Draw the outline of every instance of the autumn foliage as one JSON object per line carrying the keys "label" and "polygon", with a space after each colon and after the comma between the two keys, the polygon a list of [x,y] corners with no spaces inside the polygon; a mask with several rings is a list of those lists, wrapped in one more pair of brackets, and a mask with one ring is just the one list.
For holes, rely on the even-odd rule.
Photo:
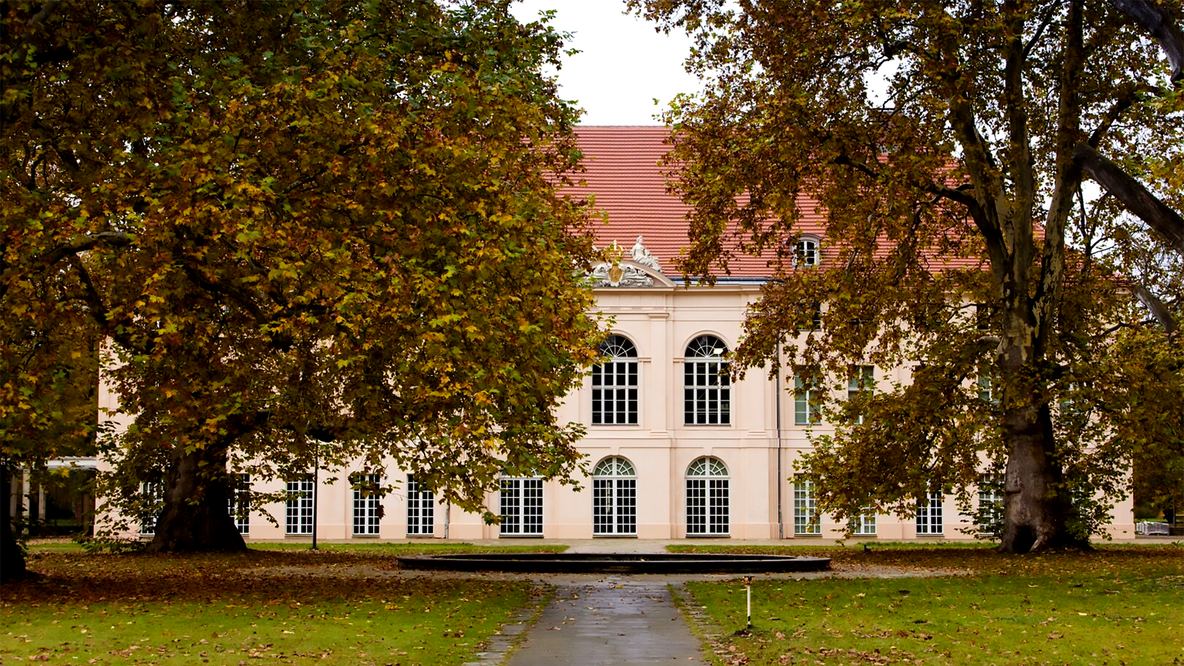
{"label": "autumn foliage", "polygon": [[[170,479],[155,548],[242,547],[226,512],[227,461],[267,478],[363,459],[371,468],[394,464],[413,472],[441,498],[480,511],[485,492],[501,473],[562,476],[576,468],[579,427],[556,423],[551,411],[595,354],[596,327],[583,314],[592,301],[576,273],[592,250],[580,205],[556,196],[555,189],[578,163],[571,130],[576,115],[541,69],[557,59],[561,38],[542,23],[519,24],[500,2],[173,2],[144,0],[106,3],[4,2],[3,275],[0,294],[6,313],[41,303],[34,287],[49,274],[61,283],[56,315],[40,309],[32,319],[86,317],[111,341],[107,376],[134,424],[108,448],[118,467],[110,488],[116,497],[130,495],[144,478]],[[52,454],[40,446],[16,448],[4,439],[5,464],[25,464]],[[205,543],[169,525],[218,520]]]}
{"label": "autumn foliage", "polygon": [[[630,6],[668,29],[687,29],[696,43],[687,65],[707,82],[704,92],[676,99],[666,117],[674,129],[670,162],[679,194],[694,207],[685,272],[708,279],[726,271],[733,252],[765,256],[774,275],[750,313],[735,368],[788,364],[793,382],[828,394],[834,434],[816,438],[804,472],[819,485],[820,507],[842,520],[870,509],[910,515],[927,492],[954,493],[972,513],[975,489],[994,477],[1004,498],[1002,549],[1019,552],[1083,544],[1113,501],[1128,491],[1126,471],[1134,457],[1178,456],[1183,449],[1179,263],[1184,256],[1184,202],[1180,197],[1182,48],[1179,2],[761,2],[631,0]],[[837,399],[854,371],[864,365],[910,369],[902,381],[848,403]],[[821,266],[805,270],[794,259],[803,216],[816,212],[827,216]],[[1157,270],[1134,271],[1132,255]]]}

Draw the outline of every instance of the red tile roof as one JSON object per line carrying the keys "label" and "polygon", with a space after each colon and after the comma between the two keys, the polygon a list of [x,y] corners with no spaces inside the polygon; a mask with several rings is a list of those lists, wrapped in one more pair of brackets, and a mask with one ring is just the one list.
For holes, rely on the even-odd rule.
{"label": "red tile roof", "polygon": [[[687,215],[691,208],[667,189],[665,168],[659,163],[670,148],[665,141],[669,134],[669,128],[658,126],[581,126],[576,131],[586,170],[581,179],[583,183],[568,190],[577,197],[593,196],[596,211],[606,214],[607,222],[596,225],[597,246],[604,248],[616,243],[626,254],[641,235],[644,246],[659,259],[663,273],[675,279],[683,277],[674,261],[689,244]],[[749,278],[770,277],[774,271],[768,259],[737,253],[727,266],[732,277]],[[799,203],[803,216],[796,227],[804,234],[825,238],[825,217],[817,208],[817,201],[803,198]],[[965,258],[934,257],[930,260],[934,269],[978,266],[978,260]],[[827,253],[825,240],[822,244],[824,260]]]}
{"label": "red tile roof", "polygon": [[[674,261],[689,243],[687,215],[690,209],[678,196],[667,191],[665,169],[659,163],[670,148],[665,142],[670,129],[659,126],[581,126],[577,131],[586,171],[581,177],[583,184],[572,188],[572,194],[583,197],[593,195],[596,211],[607,214],[607,222],[596,226],[597,245],[605,248],[614,242],[627,253],[640,235],[644,246],[659,259],[663,272],[674,279],[682,276]],[[773,273],[765,259],[739,254],[728,264],[732,277],[767,277]],[[821,215],[814,223],[802,228],[822,236]]]}

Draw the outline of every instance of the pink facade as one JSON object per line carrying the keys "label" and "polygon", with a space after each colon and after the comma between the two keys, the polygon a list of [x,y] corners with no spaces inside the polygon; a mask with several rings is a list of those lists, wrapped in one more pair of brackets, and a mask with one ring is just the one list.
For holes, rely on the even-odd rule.
{"label": "pink facade", "polygon": [[[749,260],[714,287],[676,285],[672,263],[685,239],[685,205],[667,193],[657,162],[665,151],[663,128],[582,128],[580,137],[589,160],[585,186],[610,219],[600,232],[601,245],[619,247],[624,258],[595,272],[598,312],[613,337],[612,360],[587,377],[582,388],[570,395],[558,414],[560,422],[582,422],[589,430],[580,447],[596,477],[581,480],[582,489],[531,479],[506,480],[503,493],[490,493],[486,506],[509,517],[501,526],[484,524],[478,515],[452,510],[408,489],[406,473],[389,469],[384,483],[397,486],[394,492],[380,499],[356,498],[347,479],[351,470],[334,470],[334,483],[316,483],[315,523],[319,540],[426,537],[460,540],[527,537],[578,539],[613,536],[658,539],[713,537],[747,539],[840,538],[846,526],[812,512],[810,489],[791,482],[795,461],[810,448],[809,432],[826,432],[827,424],[799,425],[791,381],[774,382],[759,368],[725,387],[720,385],[718,353],[738,344],[747,305],[758,299],[762,262]],[[972,517],[960,515],[952,497],[936,498],[921,521],[881,515],[863,523],[858,537],[881,539],[973,539]],[[255,515],[249,521],[250,540],[307,539],[313,518],[311,502],[269,507],[278,527]],[[1119,538],[1135,536],[1130,500],[1116,507],[1110,533]],[[874,368],[874,383],[882,386],[909,381],[908,368]],[[254,484],[254,490],[283,491],[284,483]],[[105,391],[102,406],[113,407]]]}

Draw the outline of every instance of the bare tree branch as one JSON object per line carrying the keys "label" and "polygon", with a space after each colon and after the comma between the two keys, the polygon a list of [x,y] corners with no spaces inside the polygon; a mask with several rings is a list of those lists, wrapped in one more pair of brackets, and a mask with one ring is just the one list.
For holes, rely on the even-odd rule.
{"label": "bare tree branch", "polygon": [[1142,284],[1136,284],[1134,287],[1135,294],[1139,299],[1151,312],[1154,317],[1163,327],[1166,333],[1170,335],[1177,331],[1178,325],[1168,307],[1154,294]]}
{"label": "bare tree branch", "polygon": [[1172,249],[1184,257],[1184,217],[1166,205],[1120,167],[1104,157],[1086,143],[1081,143],[1075,149],[1075,158],[1080,161],[1086,174],[1110,194],[1119,200],[1125,208],[1165,238]]}
{"label": "bare tree branch", "polygon": [[41,9],[29,20],[29,25],[36,25],[44,22],[53,12],[56,7],[60,4],[61,0],[46,0]]}
{"label": "bare tree branch", "polygon": [[1167,56],[1172,67],[1171,79],[1176,85],[1184,84],[1184,35],[1166,10],[1149,0],[1108,0],[1109,4],[1123,12],[1152,35],[1157,40]]}

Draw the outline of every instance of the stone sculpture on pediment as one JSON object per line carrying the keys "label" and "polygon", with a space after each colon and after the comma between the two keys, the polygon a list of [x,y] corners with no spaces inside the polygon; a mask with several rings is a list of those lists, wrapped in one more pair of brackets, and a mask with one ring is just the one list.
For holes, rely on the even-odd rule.
{"label": "stone sculpture on pediment", "polygon": [[631,252],[632,260],[637,263],[651,268],[660,273],[662,272],[657,258],[647,249],[643,246],[643,237],[639,235],[634,246],[632,247]]}
{"label": "stone sculpture on pediment", "polygon": [[[655,280],[661,286],[671,286],[671,282],[663,275],[657,258],[644,247],[643,239],[640,235],[628,256],[614,242],[607,252],[610,257],[619,257],[595,266],[590,274],[593,287],[655,287]],[[624,254],[629,258],[622,258]]]}

